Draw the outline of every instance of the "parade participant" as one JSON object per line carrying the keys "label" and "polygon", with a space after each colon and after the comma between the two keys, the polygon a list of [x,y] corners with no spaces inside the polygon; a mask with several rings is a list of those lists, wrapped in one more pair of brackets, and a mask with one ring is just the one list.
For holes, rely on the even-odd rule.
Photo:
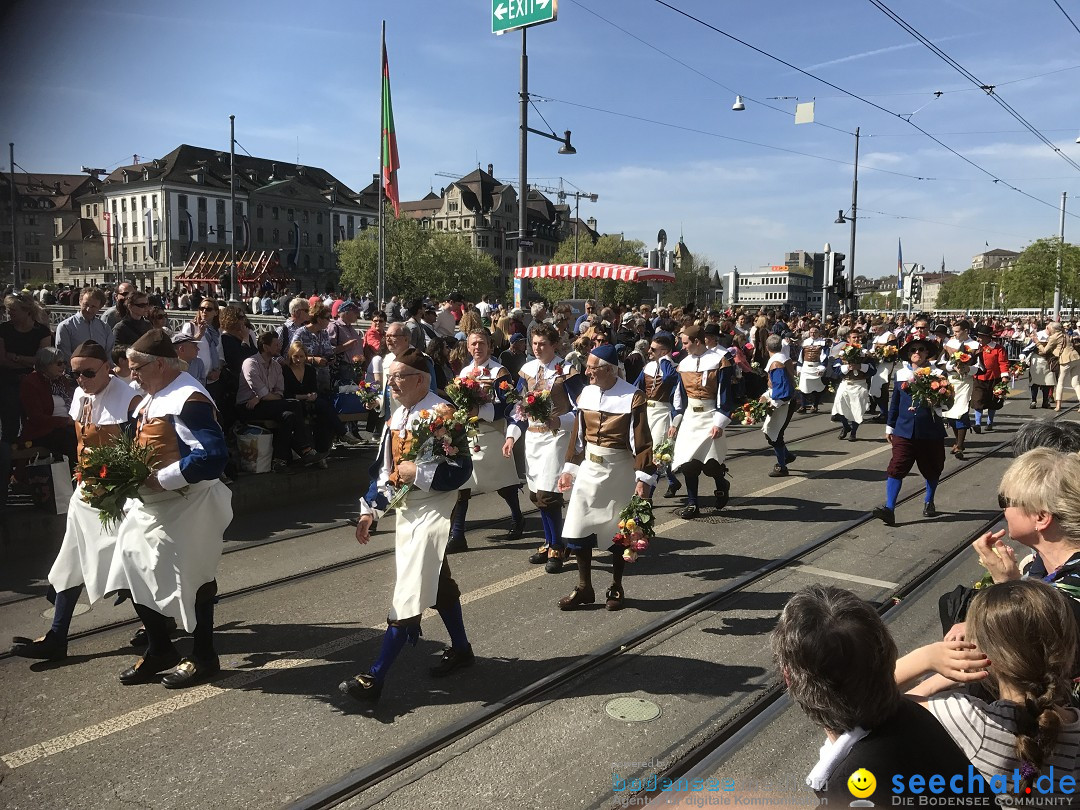
{"label": "parade participant", "polygon": [[[634,384],[646,394],[649,426],[654,447],[668,439],[673,420],[686,409],[686,396],[680,375],[671,357],[674,347],[673,337],[666,333],[656,333],[649,344],[649,359]],[[682,485],[670,468],[665,472],[669,485],[663,497],[671,498],[676,496]]]}
{"label": "parade participant", "polygon": [[686,354],[677,367],[687,399],[684,411],[673,416],[669,437],[675,440],[671,470],[684,473],[687,487],[687,506],[680,512],[683,518],[699,517],[698,496],[698,483],[702,471],[714,480],[715,509],[722,509],[728,501],[730,485],[726,478],[727,468],[725,464],[727,445],[724,429],[730,422],[733,405],[732,388],[734,364],[726,349],[723,353],[707,351],[701,326],[685,326],[679,334]]}
{"label": "parade participant", "polygon": [[404,460],[413,440],[412,429],[425,412],[454,407],[430,390],[429,360],[423,353],[407,347],[390,364],[387,375],[398,405],[384,430],[369,489],[360,502],[360,514],[355,535],[360,545],[369,543],[372,523],[381,517],[388,503],[388,487],[411,486],[405,503],[398,507],[395,525],[395,586],[380,654],[370,669],[340,683],[339,691],[361,701],[374,702],[379,698],[389,669],[407,641],[418,642],[422,612],[432,605],[438,610],[452,642],[431,674],[441,676],[474,663],[474,655],[464,627],[459,591],[445,558],[451,516],[458,488],[467,482],[474,466],[467,454],[449,458],[441,455],[425,462]]}
{"label": "parade participant", "polygon": [[934,339],[931,333],[929,322],[927,318],[920,316],[913,321],[911,330],[905,336],[904,340],[905,344],[916,339]]}
{"label": "parade participant", "polygon": [[[591,578],[592,549],[606,543],[612,552],[613,581],[606,593],[606,609],[619,611],[624,605],[625,593],[622,582],[625,563],[623,546],[610,543],[618,528],[619,514],[634,494],[645,499],[656,482],[645,395],[631,384],[618,377],[617,352],[612,345],[600,345],[591,351],[585,365],[585,374],[590,383],[577,398],[576,442],[570,446],[558,486],[561,492],[571,491],[563,533],[566,544],[575,552],[580,582],[569,595],[559,600],[560,610],[571,610],[596,601]],[[696,332],[695,340],[703,353],[705,346]]]}
{"label": "parade participant", "polygon": [[[908,365],[898,370],[886,428],[886,439],[892,446],[892,457],[887,469],[886,504],[873,509],[874,516],[889,525],[895,525],[895,508],[904,478],[916,464],[925,481],[923,516],[933,517],[937,514],[934,502],[935,493],[945,462],[943,439],[946,433],[942,419],[931,405],[921,402],[915,407],[911,394],[903,388],[903,383],[914,378],[916,370],[920,368],[931,368],[931,361],[937,357],[942,347],[935,342],[916,338],[900,349],[900,356]],[[945,376],[936,368],[931,372],[945,382]]]}
{"label": "parade participant", "polygon": [[[896,365],[894,361],[878,359],[875,365],[875,369],[869,381],[869,395],[871,406],[868,413],[879,413],[877,421],[884,422],[889,405],[889,387]],[[870,352],[882,351],[885,346],[896,346],[896,338],[882,317],[875,317],[871,323],[871,330],[873,335],[870,346]]]}
{"label": "parade participant", "polygon": [[768,477],[783,477],[788,475],[787,464],[795,460],[795,456],[787,451],[784,433],[793,415],[792,401],[794,393],[794,383],[793,362],[784,352],[783,339],[778,335],[771,335],[766,341],[766,348],[771,353],[766,365],[768,388],[762,399],[768,401],[773,410],[763,423],[762,430],[775,453],[777,462]]}
{"label": "parade participant", "polygon": [[[169,338],[158,328],[146,333],[127,351],[133,375],[147,395],[136,408],[136,442],[153,450],[155,470],[144,484],[139,498],[128,500],[127,512],[118,529],[117,548],[107,590],[128,590],[146,630],[148,646],[141,660],[120,674],[120,682],[127,685],[160,680],[168,688],[181,688],[207,679],[221,669],[213,642],[214,605],[217,591],[216,574],[223,543],[223,534],[232,518],[231,491],[219,480],[229,456],[224,438],[210,394],[183,370]],[[169,617],[193,634],[194,644],[191,656],[181,659],[170,638]]]}
{"label": "parade participant", "polygon": [[513,526],[502,539],[506,541],[518,540],[522,535],[524,520],[517,495],[521,485],[513,458],[503,455],[502,449],[506,434],[506,413],[505,392],[499,387],[502,381],[512,382],[509,372],[491,357],[490,335],[482,327],[469,332],[466,345],[473,359],[459,371],[457,379],[473,378],[489,393],[491,401],[480,406],[469,415],[479,417],[478,432],[473,447],[473,467],[470,485],[458,490],[458,499],[452,515],[448,553],[456,553],[468,549],[465,533],[465,525],[470,498],[474,489],[479,493],[496,491],[509,506]]}
{"label": "parade participant", "polygon": [[[970,424],[970,404],[973,385],[972,370],[979,355],[980,347],[978,342],[970,338],[970,323],[966,320],[961,320],[952,326],[952,337],[943,344],[942,358],[949,381],[954,391],[954,405],[942,414],[944,418],[951,421],[957,439],[950,452],[960,460],[964,459],[965,440]],[[968,353],[972,358],[967,364],[951,358],[955,353]]]}
{"label": "parade participant", "polygon": [[821,334],[820,327],[816,324],[810,324],[808,337],[801,342],[798,352],[798,390],[801,404],[798,413],[818,413],[821,395],[825,388],[822,376],[825,370],[822,360],[826,351],[827,341]]}
{"label": "parade participant", "polygon": [[842,378],[837,388],[832,409],[832,419],[842,423],[842,428],[839,436],[841,440],[845,438],[852,442],[857,441],[857,430],[864,420],[869,401],[867,377],[872,367],[866,362],[848,364],[841,359],[840,352],[851,347],[862,348],[862,331],[853,327],[847,334],[846,343],[833,345],[833,365]]}
{"label": "parade participant", "polygon": [[1055,369],[1053,364],[1054,358],[1048,353],[1049,332],[1041,327],[1032,335],[1030,343],[1022,349],[1021,356],[1028,364],[1028,376],[1031,398],[1030,409],[1038,408],[1037,398],[1041,390],[1042,396],[1042,408],[1047,409],[1051,407],[1050,403],[1057,380]]}
{"label": "parade participant", "polygon": [[503,450],[504,457],[511,458],[514,445],[524,435],[526,477],[532,502],[539,508],[545,543],[529,558],[532,564],[545,564],[546,573],[558,573],[569,555],[562,537],[564,495],[558,489],[558,478],[571,441],[573,424],[572,399],[581,389],[584,378],[576,375],[568,379],[565,375],[569,369],[554,350],[560,336],[553,326],[541,324],[532,331],[532,350],[535,357],[521,367],[517,389],[522,394],[549,391],[553,407],[551,420],[545,424],[536,421],[516,422],[509,420]]}
{"label": "parade participant", "polygon": [[986,431],[993,431],[995,414],[993,389],[996,383],[1009,374],[1009,365],[1006,350],[994,337],[992,328],[987,324],[980,324],[974,332],[980,346],[977,354],[978,366],[975,370],[971,400],[975,415],[974,432],[982,433],[983,411],[987,411]]}
{"label": "parade participant", "polygon": [[[56,593],[52,626],[45,636],[36,640],[16,636],[12,654],[22,657],[55,660],[66,657],[68,629],[81,591],[84,585],[91,605],[103,595],[116,543],[116,531],[103,529],[97,510],[83,501],[81,484],[74,491],[69,501],[63,542],[49,573],[49,581]],[[80,381],[70,408],[70,416],[75,421],[78,457],[88,448],[106,445],[119,436],[122,426],[129,421],[131,413],[142,397],[122,380],[111,375],[111,363],[104,347],[96,342],[87,340],[72,349],[70,360],[73,376]]]}

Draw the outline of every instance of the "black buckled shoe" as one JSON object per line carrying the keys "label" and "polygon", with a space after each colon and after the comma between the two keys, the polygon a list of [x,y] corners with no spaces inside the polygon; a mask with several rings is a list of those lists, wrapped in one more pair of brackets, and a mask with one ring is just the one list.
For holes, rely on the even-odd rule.
{"label": "black buckled shoe", "polygon": [[676,514],[680,517],[687,520],[694,519],[700,516],[700,512],[699,507],[695,504],[689,504],[680,510],[677,510]]}
{"label": "black buckled shoe", "polygon": [[40,639],[35,640],[24,637],[14,637],[11,651],[12,655],[25,658],[52,661],[61,660],[67,656],[67,639],[62,640],[50,630]]}
{"label": "black buckled shoe", "polygon": [[789,475],[788,469],[777,464],[773,468],[768,474],[768,477],[778,478],[779,477],[785,477]]}
{"label": "black buckled shoe", "polygon": [[938,515],[935,505],[933,501],[929,501],[924,503],[922,513],[924,517],[934,517]]}
{"label": "black buckled shoe", "polygon": [[885,506],[879,506],[874,508],[873,513],[873,517],[878,519],[890,526],[895,526],[895,511]]}
{"label": "black buckled shoe", "polygon": [[466,538],[464,535],[459,535],[455,536],[451,536],[446,547],[446,553],[451,554],[463,552],[468,550],[468,546]]}
{"label": "black buckled shoe", "polygon": [[839,435],[839,440],[844,440],[849,435],[850,429],[848,425],[843,425],[841,431]]}
{"label": "black buckled shoe", "polygon": [[377,681],[375,677],[369,673],[361,673],[340,683],[338,687],[340,693],[351,697],[359,701],[373,703],[380,698],[383,687],[383,682]]}
{"label": "black buckled shoe", "polygon": [[579,585],[574,588],[570,595],[564,597],[559,600],[558,605],[559,609],[565,611],[573,610],[583,605],[595,603],[595,593],[592,587],[584,587]]}
{"label": "black buckled shoe", "polygon": [[678,492],[681,490],[682,486],[680,482],[676,481],[670,483],[663,497],[666,498],[672,498],[677,497]]}
{"label": "black buckled shoe", "polygon": [[522,517],[514,523],[510,530],[501,538],[501,542],[506,542],[515,541],[522,538],[524,531],[524,517]]}
{"label": "black buckled shoe", "polygon": [[714,509],[721,510],[728,504],[730,496],[729,493],[729,489],[718,489],[713,492],[714,498]]}
{"label": "black buckled shoe", "polygon": [[621,587],[617,587],[613,585],[607,591],[605,595],[606,597],[605,609],[608,611],[615,611],[623,609],[624,605],[625,595]]}
{"label": "black buckled shoe", "polygon": [[180,656],[174,651],[165,655],[144,656],[133,666],[120,673],[119,678],[120,682],[125,685],[133,685],[160,681],[162,674],[175,668],[180,662]]}
{"label": "black buckled shoe", "polygon": [[[145,628],[141,626],[133,636],[130,641],[130,645],[134,647],[144,647],[148,644],[148,640]],[[177,629],[177,624],[174,618],[169,617],[167,620],[168,630],[171,636]]]}
{"label": "black buckled shoe", "polygon": [[220,664],[216,655],[211,661],[203,661],[193,658],[184,658],[173,670],[162,677],[162,683],[166,688],[175,689],[183,688],[203,682],[220,672]]}
{"label": "black buckled shoe", "polygon": [[849,436],[848,435],[847,441],[851,442],[855,442],[859,439],[857,439],[857,435],[855,431],[852,431]]}
{"label": "black buckled shoe", "polygon": [[471,645],[461,651],[451,647],[445,649],[441,656],[439,664],[429,669],[429,673],[434,677],[442,677],[448,675],[457,669],[464,668],[472,665],[476,660]]}
{"label": "black buckled shoe", "polygon": [[569,557],[569,551],[565,549],[549,548],[547,551],[545,567],[545,572],[551,574],[559,573],[562,570],[564,561]]}
{"label": "black buckled shoe", "polygon": [[537,552],[533,553],[529,558],[529,562],[532,564],[545,564],[548,558],[548,548],[546,545],[540,547]]}
{"label": "black buckled shoe", "polygon": [[972,426],[972,430],[977,434],[981,434],[982,432],[982,426],[979,424],[977,424]]}

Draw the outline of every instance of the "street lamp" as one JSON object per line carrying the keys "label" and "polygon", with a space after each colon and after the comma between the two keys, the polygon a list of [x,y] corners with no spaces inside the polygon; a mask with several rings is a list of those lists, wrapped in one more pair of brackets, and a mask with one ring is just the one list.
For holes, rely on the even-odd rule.
{"label": "street lamp", "polygon": [[858,308],[854,293],[855,263],[856,233],[857,207],[859,150],[860,128],[856,127],[854,134],[855,139],[854,168],[852,188],[851,217],[845,217],[844,212],[841,210],[835,223],[840,225],[850,221],[849,250],[846,258],[847,264],[846,298],[852,313]]}
{"label": "street lamp", "polygon": [[981,292],[980,313],[985,314],[985,290],[989,283],[985,281],[981,283]]}

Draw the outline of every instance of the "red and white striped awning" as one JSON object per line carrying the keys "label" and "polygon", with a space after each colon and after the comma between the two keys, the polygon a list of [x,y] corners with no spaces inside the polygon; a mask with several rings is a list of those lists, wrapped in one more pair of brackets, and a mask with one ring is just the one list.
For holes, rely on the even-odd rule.
{"label": "red and white striped awning", "polygon": [[675,274],[660,269],[596,262],[542,265],[514,269],[514,278],[549,278],[554,279],[595,278],[631,282],[658,282],[671,283],[675,281]]}

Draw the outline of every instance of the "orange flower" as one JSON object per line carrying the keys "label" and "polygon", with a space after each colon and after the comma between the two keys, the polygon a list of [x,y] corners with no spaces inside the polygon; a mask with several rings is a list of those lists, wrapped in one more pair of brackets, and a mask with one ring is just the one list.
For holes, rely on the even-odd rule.
{"label": "orange flower", "polygon": [[932,382],[930,386],[932,390],[938,390],[941,388],[941,384],[939,382],[935,381],[933,382]]}
{"label": "orange flower", "polygon": [[430,410],[424,409],[420,411],[419,416],[422,419],[426,419],[430,418]]}
{"label": "orange flower", "polygon": [[98,475],[99,479],[103,479],[107,477],[107,465],[102,465]]}
{"label": "orange flower", "polygon": [[82,472],[79,470],[77,470],[74,475],[74,479],[77,483],[81,483],[82,481]]}

